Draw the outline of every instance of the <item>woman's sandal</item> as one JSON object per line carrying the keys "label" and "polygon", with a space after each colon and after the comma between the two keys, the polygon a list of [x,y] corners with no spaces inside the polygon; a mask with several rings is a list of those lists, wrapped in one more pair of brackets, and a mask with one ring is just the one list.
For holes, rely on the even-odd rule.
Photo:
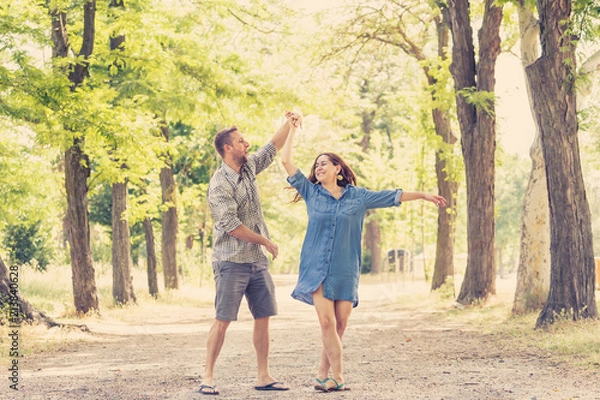
{"label": "woman's sandal", "polygon": [[314,387],[315,390],[323,391],[324,392],[328,392],[328,389],[326,388],[326,384],[330,379],[331,378],[326,378],[322,380],[318,379],[320,378],[316,378],[314,379],[318,382]]}
{"label": "woman's sandal", "polygon": [[[328,388],[326,388],[327,393],[328,392],[341,391],[351,390],[349,389],[351,388],[345,387],[345,383],[343,383],[339,384],[334,378],[328,378],[326,379],[334,382],[336,386]],[[326,387],[325,385],[322,386]]]}

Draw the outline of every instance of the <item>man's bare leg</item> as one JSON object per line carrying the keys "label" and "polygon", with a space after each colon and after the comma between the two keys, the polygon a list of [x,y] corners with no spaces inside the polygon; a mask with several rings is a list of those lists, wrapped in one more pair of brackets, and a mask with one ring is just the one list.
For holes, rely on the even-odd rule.
{"label": "man's bare leg", "polygon": [[256,352],[258,372],[257,383],[257,388],[277,382],[277,384],[271,385],[273,389],[285,390],[290,389],[279,382],[270,374],[269,367],[269,347],[270,343],[269,332],[269,317],[256,319],[254,322],[253,341]]}
{"label": "man's bare leg", "polygon": [[214,387],[214,368],[224,342],[227,329],[231,321],[223,321],[216,319],[215,320],[209,332],[207,343],[206,354],[205,371],[202,378],[202,384],[207,386]]}

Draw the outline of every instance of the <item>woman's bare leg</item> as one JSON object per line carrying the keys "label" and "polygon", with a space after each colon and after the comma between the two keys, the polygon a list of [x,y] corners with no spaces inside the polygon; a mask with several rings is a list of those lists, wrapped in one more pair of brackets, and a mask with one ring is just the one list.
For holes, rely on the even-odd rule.
{"label": "woman's bare leg", "polygon": [[[351,314],[353,307],[353,303],[346,301],[334,301],[335,305],[336,326],[336,330],[341,341],[347,327],[348,321]],[[321,354],[321,359],[318,370],[318,379],[323,380],[328,377],[330,369],[330,364],[328,359],[324,347]]]}
{"label": "woman's bare leg", "polygon": [[344,382],[343,374],[342,351],[342,345],[341,338],[346,328],[349,317],[352,310],[352,303],[347,301],[334,301],[324,297],[321,285],[313,294],[313,299],[321,327],[323,346],[322,356],[318,372],[318,378],[322,380],[328,377],[328,373],[331,368],[333,377],[340,385]]}

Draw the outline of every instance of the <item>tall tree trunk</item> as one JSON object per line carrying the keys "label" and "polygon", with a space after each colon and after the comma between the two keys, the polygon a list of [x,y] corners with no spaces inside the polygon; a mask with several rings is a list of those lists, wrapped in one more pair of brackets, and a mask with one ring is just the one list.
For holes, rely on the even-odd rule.
{"label": "tall tree trunk", "polygon": [[91,249],[87,192],[87,179],[90,175],[89,160],[79,146],[81,140],[76,140],[75,145],[65,152],[65,184],[67,200],[68,236],[70,248],[74,302],[76,310],[79,314],[85,314],[94,310],[99,310],[99,305],[95,280],[95,270],[93,266]]}
{"label": "tall tree trunk", "polygon": [[152,297],[158,297],[158,293],[159,293],[157,277],[156,265],[157,263],[152,222],[150,218],[146,217],[143,222],[144,229],[145,235],[146,246],[147,260],[147,274],[148,280],[149,292]]}
{"label": "tall tree trunk", "polygon": [[486,0],[482,26],[479,32],[479,63],[476,64],[469,10],[469,0],[450,0],[449,5],[453,43],[453,61],[451,70],[455,83],[458,118],[462,136],[462,150],[466,168],[468,257],[465,275],[457,301],[463,305],[486,299],[495,293],[495,262],[494,251],[495,231],[494,208],[495,118],[493,101],[481,101],[476,105],[468,101],[469,91],[475,91],[479,94],[493,95],[495,86],[495,63],[500,50],[499,29],[502,17],[502,8],[496,6],[494,0]]}
{"label": "tall tree trunk", "polygon": [[528,184],[524,199],[522,218],[519,261],[517,276],[517,282],[512,312],[516,314],[522,314],[532,310],[541,309],[547,298],[550,279],[550,235],[548,201],[545,172],[540,138],[537,133],[530,151],[532,167]]}
{"label": "tall tree trunk", "polygon": [[[431,286],[431,291],[436,290],[446,284],[451,285],[454,294],[454,245],[456,210],[456,197],[458,186],[456,180],[449,175],[447,159],[453,156],[453,152],[457,139],[451,128],[449,109],[439,107],[432,110],[432,116],[435,128],[436,134],[442,138],[443,146],[436,153],[435,167],[439,194],[447,200],[447,207],[438,209],[438,220],[437,235],[436,256]],[[442,60],[447,60],[447,50],[449,46],[449,34],[450,21],[449,10],[445,7],[441,7],[442,17],[436,21],[438,41],[438,57]],[[434,86],[437,81],[431,74],[427,73],[430,85]],[[438,96],[435,90],[431,94],[435,105]]]}
{"label": "tall tree trunk", "polygon": [[[136,303],[136,299],[133,288],[131,270],[131,256],[130,233],[128,221],[126,218],[127,202],[127,179],[123,182],[112,183],[112,255],[113,277],[113,298],[116,304]],[[123,50],[122,46],[125,41],[125,35],[114,33],[110,38],[110,50],[114,51]],[[109,4],[109,11],[117,8],[124,9],[124,0],[111,0]],[[113,64],[118,70],[122,69],[120,64],[115,61]],[[118,82],[112,81],[110,86],[118,86]],[[121,166],[121,171],[126,171],[126,165]]]}
{"label": "tall tree trunk", "polygon": [[438,221],[437,234],[436,255],[431,286],[432,291],[440,288],[446,284],[451,285],[454,289],[454,244],[455,230],[456,208],[456,195],[458,188],[458,183],[454,181],[448,176],[446,168],[447,164],[445,160],[440,157],[440,152],[436,152],[436,172],[439,194],[447,200],[447,207],[438,209]]}
{"label": "tall tree trunk", "polygon": [[[79,314],[85,314],[91,311],[99,309],[95,279],[95,272],[92,262],[89,229],[89,220],[87,204],[87,180],[90,175],[89,159],[82,149],[84,138],[80,136],[74,139],[72,146],[65,152],[65,185],[67,201],[67,235],[70,245],[74,302],[76,310]],[[92,54],[95,35],[95,0],[84,2],[83,36],[81,48],[78,54],[82,60],[75,65],[69,75],[72,90],[76,89],[83,81],[86,75],[89,65],[87,61]],[[51,20],[51,35],[53,43],[52,53],[54,58],[66,58],[69,54],[69,47],[68,34],[66,30],[66,13],[57,8],[49,9]]]}
{"label": "tall tree trunk", "polygon": [[366,223],[364,237],[364,244],[371,254],[371,274],[378,274],[382,272],[383,262],[381,252],[381,230],[376,216],[375,216]]}
{"label": "tall tree trunk", "polygon": [[[536,127],[536,134],[530,152],[532,163],[532,168],[523,208],[520,257],[518,270],[513,313],[520,314],[533,310],[542,309],[547,299],[550,283],[550,236],[548,196],[541,140],[540,129],[535,119]],[[533,13],[533,8],[521,2],[519,9],[519,19],[521,42],[521,56],[524,69],[539,58],[539,24]],[[600,52],[596,52],[582,65],[578,75],[591,77],[600,71]],[[579,84],[576,99],[578,109],[585,109],[585,103],[590,93],[589,87],[584,84]],[[530,83],[526,78],[528,92],[531,106],[533,106]]]}
{"label": "tall tree trunk", "polygon": [[[366,224],[363,236],[363,243],[368,252],[371,256],[371,274],[376,275],[381,273],[383,264],[381,252],[381,231],[376,214],[376,210],[369,210],[367,214],[370,218]],[[360,144],[363,153],[368,153],[371,139],[372,125],[376,115],[377,109],[371,110],[363,111],[361,115],[361,128],[363,135]],[[360,89],[362,95],[366,97],[369,91],[369,79],[364,79]],[[380,105],[376,103],[377,107]]]}
{"label": "tall tree trunk", "polygon": [[115,303],[119,304],[136,303],[136,298],[133,288],[131,270],[131,260],[130,231],[128,221],[125,216],[127,208],[127,182],[122,183],[116,183],[112,185],[112,256],[113,278],[113,296]]}
{"label": "tall tree trunk", "polygon": [[[169,160],[168,166],[162,168],[160,172],[160,179],[162,191],[162,199],[163,205],[167,205],[168,209],[162,213],[162,263],[165,289],[179,289],[179,283],[176,258],[178,225],[176,189],[172,166]],[[163,125],[161,128],[163,135],[168,142],[169,139],[169,131],[167,126]]]}
{"label": "tall tree trunk", "polygon": [[[523,204],[519,262],[517,276],[517,283],[512,312],[516,314],[522,314],[532,310],[541,309],[547,298],[550,279],[550,236],[548,198],[545,173],[545,168],[542,151],[540,129],[536,122],[536,131],[533,143],[530,150],[532,164],[530,176]],[[524,69],[539,58],[539,26],[533,12],[533,8],[522,1],[518,9],[521,50],[521,60]],[[533,105],[531,84],[526,76],[527,91],[531,106]]]}
{"label": "tall tree trunk", "polygon": [[594,287],[594,264],[590,210],[586,196],[579,155],[578,128],[574,83],[576,59],[576,38],[567,33],[572,26],[564,21],[571,21],[571,2],[567,0],[539,0],[537,4],[540,20],[540,40],[542,47],[542,55],[538,60],[526,68],[527,76],[531,83],[535,116],[541,130],[542,149],[545,163],[550,212],[550,233],[551,273],[548,299],[536,322],[537,328],[553,323],[558,316],[567,316],[573,319],[597,317]]}

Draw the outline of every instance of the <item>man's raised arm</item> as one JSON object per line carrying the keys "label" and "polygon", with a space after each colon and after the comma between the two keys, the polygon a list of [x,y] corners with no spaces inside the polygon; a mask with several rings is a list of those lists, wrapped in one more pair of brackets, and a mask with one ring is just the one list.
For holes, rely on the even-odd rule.
{"label": "man's raised arm", "polygon": [[285,115],[286,119],[285,123],[281,126],[271,139],[270,141],[275,145],[277,151],[281,150],[284,145],[292,127],[294,126],[298,127],[302,125],[302,117],[297,113],[286,111]]}

